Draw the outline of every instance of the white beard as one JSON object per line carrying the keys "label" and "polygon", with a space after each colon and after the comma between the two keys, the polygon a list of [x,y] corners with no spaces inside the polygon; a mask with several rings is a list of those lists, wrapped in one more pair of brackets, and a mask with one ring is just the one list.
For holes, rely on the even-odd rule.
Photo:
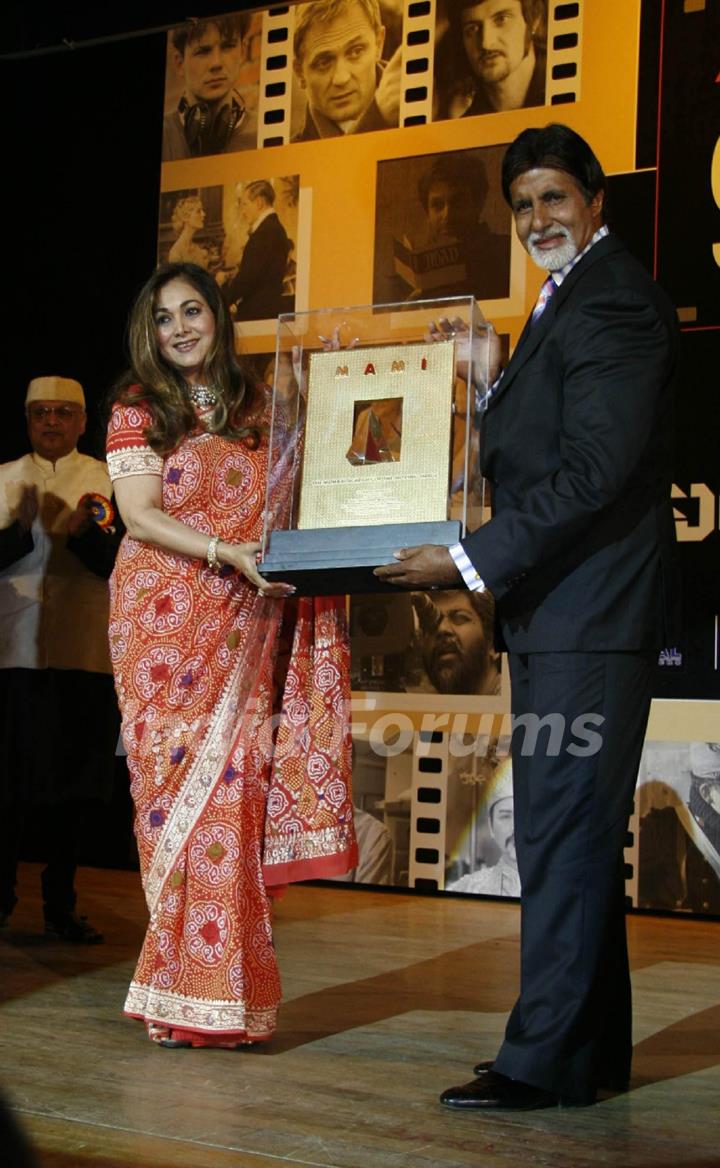
{"label": "white beard", "polygon": [[[565,242],[550,250],[537,248],[536,243],[543,238],[542,233],[531,233],[528,239],[528,251],[533,261],[542,268],[549,271],[557,271],[572,261],[577,255],[579,249],[567,230],[563,229],[562,233],[565,237]],[[556,229],[552,234],[559,234]]]}

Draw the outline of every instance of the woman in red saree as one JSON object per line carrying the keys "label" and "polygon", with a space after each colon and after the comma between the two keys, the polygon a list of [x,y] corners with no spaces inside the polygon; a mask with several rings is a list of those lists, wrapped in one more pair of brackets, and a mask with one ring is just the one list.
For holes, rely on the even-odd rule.
{"label": "woman in red saree", "polygon": [[[253,387],[234,354],[232,325],[213,278],[194,264],[169,264],[157,270],[140,293],[130,319],[131,371],[116,392],[107,439],[108,465],[126,532],[111,582],[110,644],[129,766],[142,879],[151,919],[124,1011],[144,1021],[151,1039],[163,1046],[238,1046],[270,1038],[276,1025],[280,986],[271,933],[270,894],[289,881],[339,874],[357,862],[349,786],[350,763],[348,653],[343,604],[334,598],[288,600],[290,586],[266,583],[255,568],[268,482],[268,396]],[[287,486],[279,473],[268,494],[275,513],[286,503]]]}

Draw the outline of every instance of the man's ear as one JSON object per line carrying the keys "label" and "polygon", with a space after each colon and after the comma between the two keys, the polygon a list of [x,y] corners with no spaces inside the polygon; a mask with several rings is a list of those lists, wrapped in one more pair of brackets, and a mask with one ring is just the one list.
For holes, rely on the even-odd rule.
{"label": "man's ear", "polygon": [[173,48],[172,53],[172,64],[176,72],[181,79],[184,79],[184,54],[181,54],[177,49]]}
{"label": "man's ear", "polygon": [[376,42],[377,46],[377,55],[376,59],[378,62],[382,59],[382,55],[385,41],[386,33],[385,26],[381,26],[379,33],[378,33]]}
{"label": "man's ear", "polygon": [[599,190],[591,200],[589,205],[594,218],[600,223],[603,221],[604,196],[604,192]]}
{"label": "man's ear", "polygon": [[306,83],[302,69],[302,62],[296,58],[293,62],[293,70],[298,83],[302,89],[306,89]]}

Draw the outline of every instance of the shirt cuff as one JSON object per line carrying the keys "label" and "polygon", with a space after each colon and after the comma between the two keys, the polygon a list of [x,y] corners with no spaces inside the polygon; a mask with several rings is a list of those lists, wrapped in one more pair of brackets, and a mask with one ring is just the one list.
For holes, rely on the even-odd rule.
{"label": "shirt cuff", "polygon": [[485,583],[465,552],[461,543],[457,543],[449,547],[450,554],[459,570],[467,587],[472,591],[484,592],[487,589]]}

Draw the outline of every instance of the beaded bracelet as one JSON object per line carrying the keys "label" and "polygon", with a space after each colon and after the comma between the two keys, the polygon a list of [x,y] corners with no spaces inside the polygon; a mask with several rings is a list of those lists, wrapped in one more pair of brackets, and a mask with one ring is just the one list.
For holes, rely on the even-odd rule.
{"label": "beaded bracelet", "polygon": [[206,556],[208,566],[212,571],[217,572],[221,570],[221,564],[217,554],[217,549],[220,538],[217,534],[211,536],[208,544]]}

